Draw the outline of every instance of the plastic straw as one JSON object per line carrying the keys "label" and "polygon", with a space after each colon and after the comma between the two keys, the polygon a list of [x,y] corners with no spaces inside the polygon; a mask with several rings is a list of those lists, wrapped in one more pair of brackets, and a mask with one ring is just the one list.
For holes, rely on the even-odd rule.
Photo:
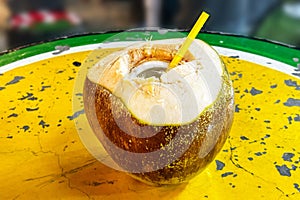
{"label": "plastic straw", "polygon": [[205,12],[202,12],[197,21],[188,35],[186,39],[177,53],[174,57],[169,65],[168,69],[170,69],[176,67],[180,61],[181,61],[188,49],[191,44],[198,34],[205,23],[209,17],[209,14]]}

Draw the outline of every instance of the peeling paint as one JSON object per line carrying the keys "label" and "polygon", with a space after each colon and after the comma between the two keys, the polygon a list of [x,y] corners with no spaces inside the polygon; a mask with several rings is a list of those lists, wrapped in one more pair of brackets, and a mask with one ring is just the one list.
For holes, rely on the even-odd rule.
{"label": "peeling paint", "polygon": [[217,165],[216,170],[221,170],[225,167],[225,163],[222,162],[218,160],[214,161],[216,162],[216,167]]}
{"label": "peeling paint", "polygon": [[254,96],[260,94],[264,93],[263,92],[263,91],[257,89],[256,90],[253,86],[250,91],[251,95]]}
{"label": "peeling paint", "polygon": [[291,176],[290,169],[285,165],[281,165],[283,166],[276,165],[276,168],[281,176],[286,176],[290,177]]}
{"label": "peeling paint", "polygon": [[15,76],[14,79],[6,83],[5,86],[6,86],[18,83],[19,82],[26,77],[20,76]]}
{"label": "peeling paint", "polygon": [[300,107],[300,99],[288,98],[286,102],[282,104],[284,104],[284,105],[289,107],[298,106]]}

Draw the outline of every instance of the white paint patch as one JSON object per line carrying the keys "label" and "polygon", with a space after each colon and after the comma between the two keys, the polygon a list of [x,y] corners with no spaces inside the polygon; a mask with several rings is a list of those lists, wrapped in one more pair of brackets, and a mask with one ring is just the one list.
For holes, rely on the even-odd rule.
{"label": "white paint patch", "polygon": [[297,57],[293,58],[294,63],[295,62],[299,62],[299,58],[295,58]]}
{"label": "white paint patch", "polygon": [[[4,73],[10,70],[30,64],[43,60],[69,54],[98,49],[99,48],[112,48],[125,47],[133,44],[137,42],[120,42],[106,43],[102,43],[72,47],[68,50],[56,55],[52,55],[58,50],[54,50],[50,52],[39,54],[38,55],[23,59],[14,62],[0,67],[0,73]],[[299,77],[291,74],[295,72],[295,67],[266,57],[254,54],[241,51],[217,46],[212,46],[220,55],[227,56],[239,56],[239,59],[248,61],[254,63],[276,70],[294,77],[299,79]]]}
{"label": "white paint patch", "polygon": [[213,46],[220,55],[227,56],[239,56],[239,59],[244,60],[261,65],[267,67],[271,69],[276,70],[294,77],[299,79],[299,77],[295,75],[291,74],[294,73],[295,73],[295,67],[292,66],[273,59],[258,55],[241,51],[232,49],[225,48],[221,47]]}
{"label": "white paint patch", "polygon": [[88,45],[73,47],[66,51],[64,51],[58,54],[54,54],[52,53],[57,53],[58,50],[53,49],[53,51],[48,52],[29,57],[30,58],[25,58],[0,67],[0,73],[4,73],[10,70],[30,64],[43,60],[56,57],[74,53],[82,52],[86,51],[95,50],[101,48],[112,48],[125,47],[129,45],[131,45],[135,42],[116,42],[112,43],[101,43]]}

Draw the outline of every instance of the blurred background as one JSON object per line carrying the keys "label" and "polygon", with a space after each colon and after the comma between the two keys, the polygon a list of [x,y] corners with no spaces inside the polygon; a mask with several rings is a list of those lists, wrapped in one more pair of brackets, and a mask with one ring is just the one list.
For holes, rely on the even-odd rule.
{"label": "blurred background", "polygon": [[156,27],[186,29],[190,29],[198,17],[200,12],[204,10],[211,14],[210,20],[206,23],[204,30],[222,32],[264,38],[300,47],[300,0],[49,0],[0,0],[0,51],[28,44],[53,39],[59,37],[86,33],[91,32],[97,32],[115,30],[124,30],[139,27]]}

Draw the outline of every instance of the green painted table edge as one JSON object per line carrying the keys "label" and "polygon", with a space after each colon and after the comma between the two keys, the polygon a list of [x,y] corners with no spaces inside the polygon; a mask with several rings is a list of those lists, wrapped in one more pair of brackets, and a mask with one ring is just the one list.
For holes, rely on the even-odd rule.
{"label": "green painted table edge", "polygon": [[[215,46],[233,49],[251,53],[259,55],[273,59],[295,67],[299,67],[300,59],[300,49],[298,48],[285,45],[279,43],[275,43],[270,41],[245,37],[241,36],[231,35],[216,33],[210,33],[206,32],[198,35],[197,37],[203,40],[209,44]],[[82,35],[66,37],[57,39],[52,41],[35,44],[30,45],[5,52],[4,51],[0,57],[0,67],[22,59],[37,55],[43,53],[49,52],[55,50],[55,46],[62,46],[66,45],[70,47],[75,47],[85,45],[101,43],[107,39],[114,36],[121,32],[108,32],[106,33],[97,33]],[[183,35],[187,35],[188,31],[182,31]]]}

